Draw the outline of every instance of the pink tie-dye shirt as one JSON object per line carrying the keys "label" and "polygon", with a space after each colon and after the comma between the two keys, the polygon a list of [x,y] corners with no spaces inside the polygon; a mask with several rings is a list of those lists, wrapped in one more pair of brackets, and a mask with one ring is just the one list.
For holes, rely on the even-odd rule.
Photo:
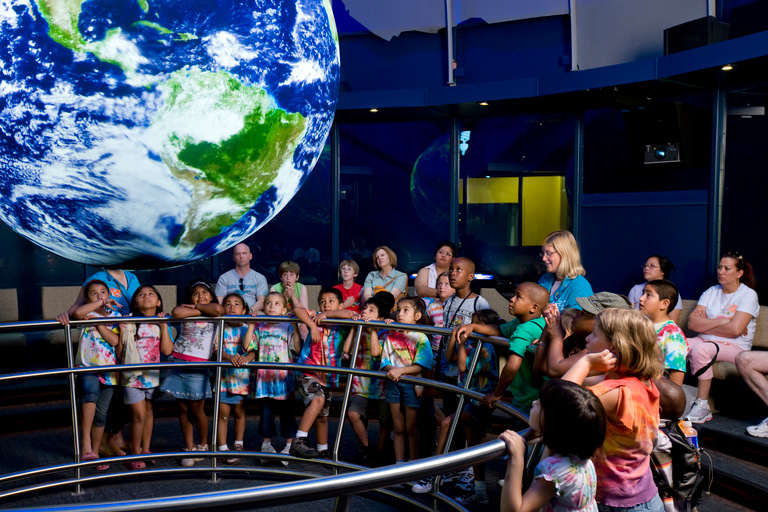
{"label": "pink tie-dye shirt", "polygon": [[599,397],[615,389],[619,390],[618,404],[615,413],[619,422],[608,420],[604,445],[596,451],[592,459],[597,473],[597,503],[615,507],[629,507],[645,503],[654,497],[657,491],[650,469],[650,457],[659,427],[659,391],[652,382],[648,380],[648,385],[635,377],[624,377],[615,379],[609,379],[589,388]]}

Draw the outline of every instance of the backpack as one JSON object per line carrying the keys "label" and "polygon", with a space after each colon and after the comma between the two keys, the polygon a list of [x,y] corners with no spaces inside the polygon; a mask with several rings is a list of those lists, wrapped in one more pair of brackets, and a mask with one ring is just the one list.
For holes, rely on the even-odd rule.
{"label": "backpack", "polygon": [[[667,433],[672,449],[668,452],[654,451],[651,455],[651,468],[654,480],[659,490],[659,495],[665,503],[665,509],[669,512],[670,498],[676,512],[690,512],[701,502],[704,492],[709,493],[713,479],[711,458],[703,449],[695,447],[689,442],[678,422],[672,422]],[[708,474],[702,474],[701,459],[704,455],[710,459]],[[671,465],[671,472],[665,469]]]}

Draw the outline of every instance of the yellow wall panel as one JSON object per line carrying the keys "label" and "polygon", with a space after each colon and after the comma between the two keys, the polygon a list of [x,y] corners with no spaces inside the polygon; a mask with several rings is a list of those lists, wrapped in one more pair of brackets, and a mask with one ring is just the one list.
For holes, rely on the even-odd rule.
{"label": "yellow wall panel", "polygon": [[546,236],[553,231],[563,229],[563,220],[567,214],[567,200],[565,200],[565,178],[561,176],[532,176],[524,178],[522,205],[523,230],[522,245],[527,246],[538,246]]}
{"label": "yellow wall panel", "polygon": [[503,178],[467,178],[467,199],[469,204],[481,204],[518,203],[519,185],[519,179],[515,177],[507,177]]}

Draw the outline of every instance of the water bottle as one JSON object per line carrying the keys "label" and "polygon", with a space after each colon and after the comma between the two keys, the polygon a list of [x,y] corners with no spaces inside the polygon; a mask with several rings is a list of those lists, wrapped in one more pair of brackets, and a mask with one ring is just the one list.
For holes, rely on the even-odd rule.
{"label": "water bottle", "polygon": [[699,447],[696,429],[692,427],[692,423],[689,421],[680,421],[681,429],[685,435],[688,441],[694,448],[698,449]]}

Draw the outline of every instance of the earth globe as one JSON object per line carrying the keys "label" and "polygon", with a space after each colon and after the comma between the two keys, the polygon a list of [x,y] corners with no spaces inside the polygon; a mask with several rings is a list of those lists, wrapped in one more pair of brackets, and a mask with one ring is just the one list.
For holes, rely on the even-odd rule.
{"label": "earth globe", "polygon": [[336,109],[340,67],[338,41],[330,0],[185,0],[8,0],[0,6],[0,218],[20,235],[60,256],[91,265],[137,269],[176,266],[217,254],[245,239],[274,217],[299,190],[322,152]]}
{"label": "earth globe", "polygon": [[450,140],[447,134],[433,141],[419,156],[414,164],[411,174],[410,189],[412,202],[420,218],[434,230],[441,230],[448,222],[450,207],[450,195],[448,174],[450,167]]}

